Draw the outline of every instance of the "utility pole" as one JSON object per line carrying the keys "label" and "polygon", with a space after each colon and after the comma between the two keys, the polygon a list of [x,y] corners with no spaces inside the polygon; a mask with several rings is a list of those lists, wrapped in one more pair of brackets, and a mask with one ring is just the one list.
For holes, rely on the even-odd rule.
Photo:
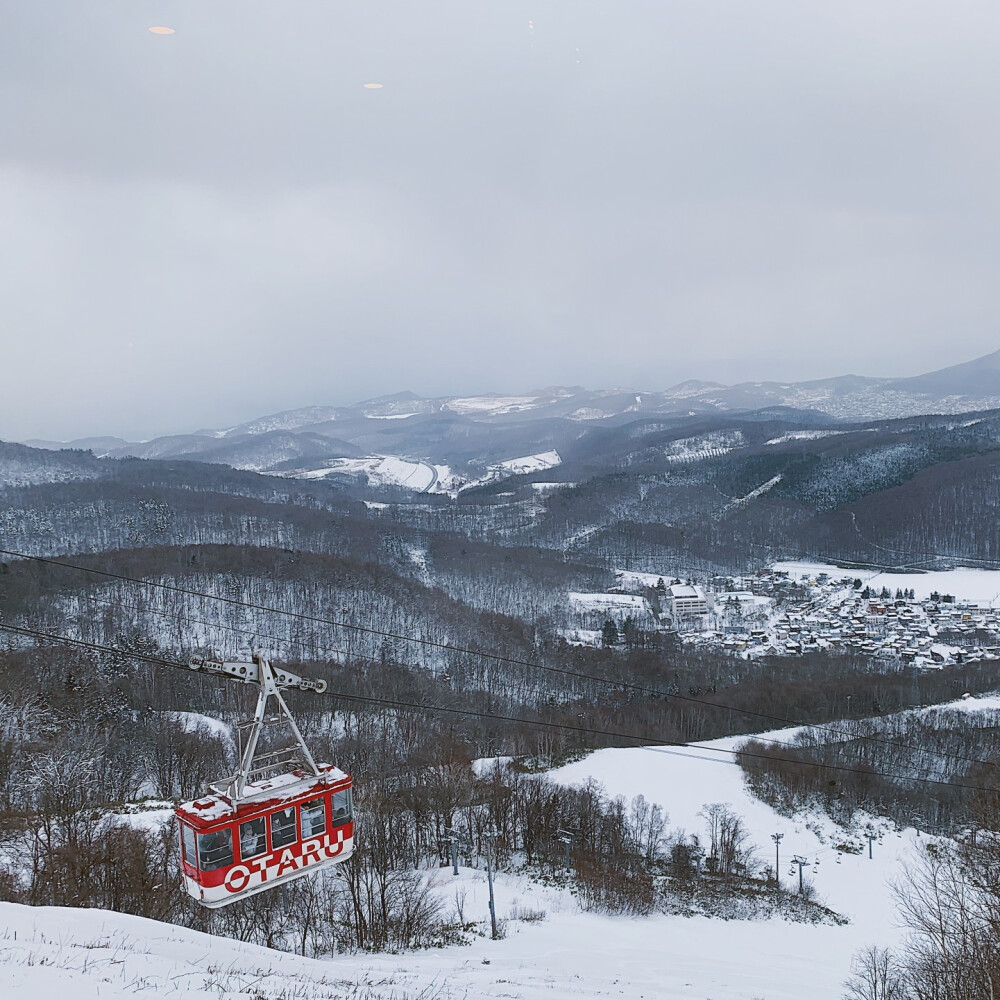
{"label": "utility pole", "polygon": [[571,848],[575,839],[574,833],[560,828],[557,832],[557,839],[565,846],[565,867],[568,872],[571,868]]}
{"label": "utility pole", "polygon": [[776,852],[775,875],[775,886],[780,888],[780,876],[779,872],[780,860],[780,843],[783,838],[784,834],[780,833],[775,833],[771,835],[771,837],[775,844]]}
{"label": "utility pole", "polygon": [[800,856],[797,855],[793,856],[792,865],[798,865],[799,890],[799,894],[804,896],[803,872],[803,868],[809,864],[808,860]]}
{"label": "utility pole", "polygon": [[444,841],[449,844],[450,850],[450,854],[453,870],[453,875],[459,875],[458,864],[458,849],[459,843],[462,838],[459,832],[450,827],[445,829],[445,834]]}
{"label": "utility pole", "polygon": [[497,831],[493,830],[487,830],[483,835],[487,842],[487,852],[486,850],[489,892],[489,908],[491,920],[492,939],[496,940],[498,936],[495,907],[493,875],[491,853],[492,844],[498,835]]}

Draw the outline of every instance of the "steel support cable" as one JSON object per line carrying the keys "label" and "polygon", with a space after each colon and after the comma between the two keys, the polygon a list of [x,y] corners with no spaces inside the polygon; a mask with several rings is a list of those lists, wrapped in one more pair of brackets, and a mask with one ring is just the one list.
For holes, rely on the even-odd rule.
{"label": "steel support cable", "polygon": [[[279,636],[217,622],[206,621],[183,614],[150,608],[142,609],[137,605],[122,601],[115,601],[98,597],[87,592],[85,599],[110,608],[126,608],[141,614],[149,614],[176,621],[182,621],[212,629],[216,629],[255,638],[261,638],[295,647],[304,652],[308,652],[307,643],[302,640]],[[338,648],[328,647],[331,652],[346,656],[346,651]]]}
{"label": "steel support cable", "polygon": [[97,575],[131,583],[273,614],[285,615],[296,619],[463,654],[482,657],[496,662],[505,663],[642,694],[659,699],[681,701],[720,711],[734,712],[746,717],[779,723],[783,726],[805,728],[914,753],[921,753],[1000,768],[997,762],[930,748],[915,747],[908,744],[836,729],[828,724],[803,722],[768,713],[725,705],[692,696],[675,693],[629,682],[612,680],[583,672],[490,652],[377,629],[372,627],[337,621],[294,611],[273,608],[219,595],[206,594],[169,584],[142,580],[124,575],[54,559],[20,553],[0,548],[0,554]]}
{"label": "steel support cable", "polygon": [[[729,756],[739,756],[862,775],[869,778],[876,776],[902,782],[913,782],[993,794],[1000,794],[1000,789],[944,780],[897,774],[870,769],[802,760],[769,753],[757,753],[709,746],[697,743],[673,743],[658,737],[619,732],[571,724],[529,719],[519,716],[444,706],[335,691],[328,688],[323,695],[341,700],[392,708],[443,713],[486,720],[499,721],[632,741],[644,745],[638,748],[688,757],[698,756],[684,751],[695,750]],[[138,652],[127,652],[115,648],[25,627],[0,623],[0,629],[20,635],[118,656],[125,656],[153,664],[186,670],[191,670],[188,664]],[[769,737],[755,736],[750,738],[763,740],[788,749],[800,749]],[[718,761],[735,766],[740,766],[736,759]],[[650,747],[650,743],[659,743],[660,747]]]}

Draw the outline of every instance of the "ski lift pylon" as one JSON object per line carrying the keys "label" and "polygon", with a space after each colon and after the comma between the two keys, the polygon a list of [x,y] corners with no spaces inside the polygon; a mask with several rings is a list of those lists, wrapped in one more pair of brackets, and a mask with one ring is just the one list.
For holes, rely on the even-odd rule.
{"label": "ski lift pylon", "polygon": [[[354,833],[351,777],[340,769],[314,760],[280,692],[283,687],[323,693],[326,681],[306,679],[283,669],[274,669],[266,658],[255,655],[251,664],[201,659],[190,661],[190,668],[259,685],[255,716],[240,728],[240,763],[235,774],[209,784],[208,795],[182,804],[175,809],[180,828],[182,876],[187,892],[204,907],[217,908],[346,860],[353,854]],[[263,727],[283,723],[293,734],[294,744],[277,751],[257,752]],[[273,697],[278,711],[269,718],[266,707]]]}

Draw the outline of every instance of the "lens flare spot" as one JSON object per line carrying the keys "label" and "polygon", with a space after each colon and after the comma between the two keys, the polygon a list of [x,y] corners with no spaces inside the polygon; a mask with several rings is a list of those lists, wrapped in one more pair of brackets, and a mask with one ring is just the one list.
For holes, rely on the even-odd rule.
{"label": "lens flare spot", "polygon": [[165,26],[153,26],[148,29],[151,33],[159,35],[171,35],[175,33],[175,29]]}
{"label": "lens flare spot", "polygon": [[370,82],[363,85],[365,89],[369,89],[374,90],[383,88],[383,84],[375,82]]}

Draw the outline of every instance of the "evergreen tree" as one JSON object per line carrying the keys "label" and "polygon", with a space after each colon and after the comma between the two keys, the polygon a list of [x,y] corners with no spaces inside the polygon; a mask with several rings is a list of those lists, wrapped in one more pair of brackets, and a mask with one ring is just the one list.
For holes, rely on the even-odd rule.
{"label": "evergreen tree", "polygon": [[612,619],[607,619],[602,628],[602,640],[604,645],[608,647],[618,645],[619,641],[619,633],[617,625]]}

